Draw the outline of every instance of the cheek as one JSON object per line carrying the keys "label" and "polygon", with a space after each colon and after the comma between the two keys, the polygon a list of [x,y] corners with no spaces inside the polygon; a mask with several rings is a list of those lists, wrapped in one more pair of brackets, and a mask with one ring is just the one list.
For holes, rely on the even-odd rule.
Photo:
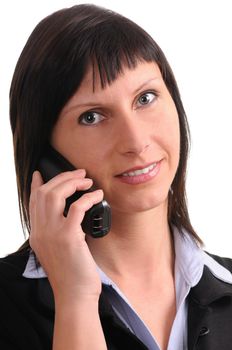
{"label": "cheek", "polygon": [[159,120],[158,124],[156,124],[154,129],[155,131],[156,136],[159,141],[159,142],[162,147],[169,155],[172,154],[172,158],[176,153],[176,156],[179,156],[180,142],[180,137],[179,120],[178,115],[175,108],[172,110],[163,110],[163,111],[159,113]]}
{"label": "cheek", "polygon": [[104,147],[100,147],[98,143],[98,145],[94,145],[91,143],[85,142],[78,142],[75,146],[76,152],[72,154],[73,164],[77,167],[86,169],[87,175],[93,179],[101,178],[102,177],[102,173],[105,173],[105,166],[107,163],[107,156]]}

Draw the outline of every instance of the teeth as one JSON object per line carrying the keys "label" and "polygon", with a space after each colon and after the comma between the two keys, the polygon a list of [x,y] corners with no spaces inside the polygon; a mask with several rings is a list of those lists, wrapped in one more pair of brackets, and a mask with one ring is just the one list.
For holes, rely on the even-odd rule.
{"label": "teeth", "polygon": [[128,173],[123,173],[122,176],[137,176],[142,174],[146,174],[147,173],[153,169],[154,169],[157,163],[155,163],[145,168],[138,170],[132,171]]}

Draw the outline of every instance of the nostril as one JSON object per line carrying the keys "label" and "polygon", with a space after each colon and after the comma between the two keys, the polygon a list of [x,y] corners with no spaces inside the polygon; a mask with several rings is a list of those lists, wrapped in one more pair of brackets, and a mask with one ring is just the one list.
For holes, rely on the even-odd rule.
{"label": "nostril", "polygon": [[125,151],[124,153],[130,155],[138,154],[142,154],[144,152],[149,148],[149,144],[142,144],[138,142],[133,145],[129,145]]}

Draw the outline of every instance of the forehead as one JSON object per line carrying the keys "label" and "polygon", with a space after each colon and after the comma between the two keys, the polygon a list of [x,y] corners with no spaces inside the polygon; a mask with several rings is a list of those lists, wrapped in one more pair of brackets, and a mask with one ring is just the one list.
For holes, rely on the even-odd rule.
{"label": "forehead", "polygon": [[162,80],[162,76],[160,70],[158,66],[155,62],[146,62],[142,61],[137,63],[135,67],[130,68],[126,65],[122,65],[122,70],[117,74],[116,78],[109,82],[107,80],[106,76],[102,76],[105,82],[104,86],[101,75],[98,68],[93,65],[89,65],[85,75],[76,93],[88,92],[94,94],[102,92],[105,90],[113,89],[123,83],[125,88],[131,84],[141,84],[147,80],[156,78]]}
{"label": "forehead", "polygon": [[78,89],[65,105],[62,111],[62,115],[75,107],[89,107],[92,105],[115,101],[121,102],[122,96],[133,96],[140,91],[151,86],[150,83],[155,84],[154,88],[159,89],[167,88],[164,82],[158,65],[154,62],[141,62],[133,69],[123,65],[123,69],[113,81],[103,87],[99,71],[95,72],[91,66],[89,67]]}

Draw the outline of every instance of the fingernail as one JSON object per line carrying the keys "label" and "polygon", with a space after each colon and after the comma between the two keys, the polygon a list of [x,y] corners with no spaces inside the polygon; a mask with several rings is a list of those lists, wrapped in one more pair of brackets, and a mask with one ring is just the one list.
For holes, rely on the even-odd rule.
{"label": "fingernail", "polygon": [[93,182],[93,180],[89,178],[85,178],[81,181],[89,182]]}
{"label": "fingernail", "polygon": [[84,169],[77,169],[73,171],[78,173],[79,174],[83,174],[81,173],[85,174],[86,172],[86,170]]}
{"label": "fingernail", "polygon": [[39,170],[35,170],[32,175],[32,182],[34,180],[37,175],[38,171]]}
{"label": "fingernail", "polygon": [[103,195],[103,190],[102,189],[99,189],[95,191],[100,195],[100,194]]}

